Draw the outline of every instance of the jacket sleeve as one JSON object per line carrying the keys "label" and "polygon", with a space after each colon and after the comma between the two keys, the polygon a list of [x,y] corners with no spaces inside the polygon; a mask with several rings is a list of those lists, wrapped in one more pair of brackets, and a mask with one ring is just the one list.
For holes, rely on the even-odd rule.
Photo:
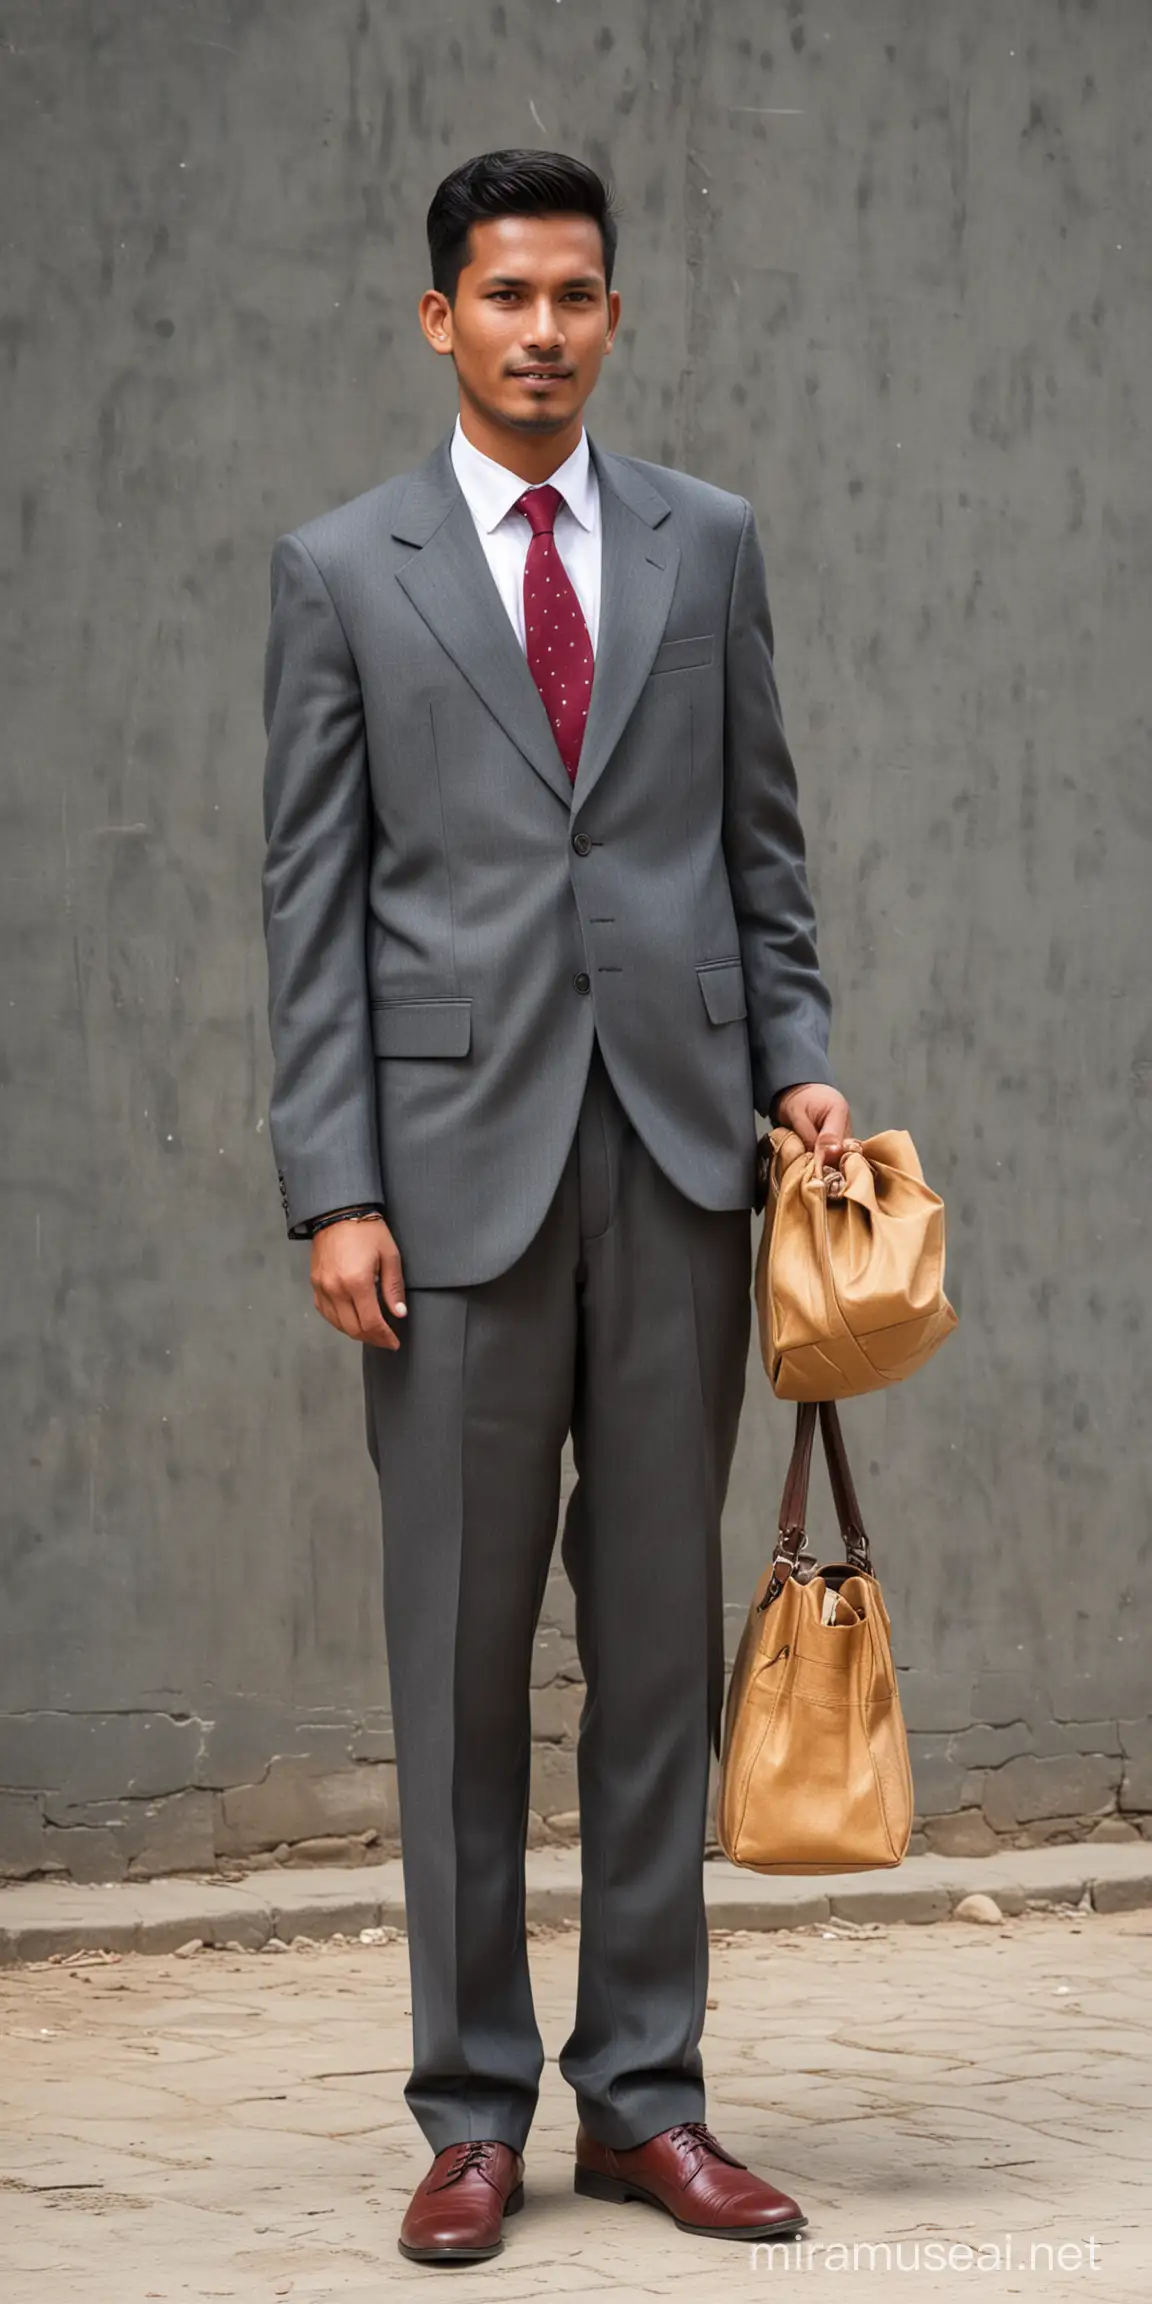
{"label": "jacket sleeve", "polygon": [[367,889],[371,845],[366,743],[359,678],[338,614],[317,566],[300,539],[280,537],[272,554],[270,626],[265,660],[264,721],[268,738],[263,793],[266,850],[262,884],[273,1066],[270,1126],[288,1232],[296,1238],[314,1215],[359,1203],[382,1202],[370,1009],[365,958]]}
{"label": "jacket sleeve", "polygon": [[815,917],[807,878],[805,842],[798,809],[796,774],[784,731],[773,665],[774,640],[762,551],[752,507],[746,503],[734,568],[726,631],[724,760],[724,853],[735,909],[746,990],[755,1110],[771,1119],[773,1101],[783,1088],[811,1080],[837,1085],[826,1058],[832,1002],[818,962]]}

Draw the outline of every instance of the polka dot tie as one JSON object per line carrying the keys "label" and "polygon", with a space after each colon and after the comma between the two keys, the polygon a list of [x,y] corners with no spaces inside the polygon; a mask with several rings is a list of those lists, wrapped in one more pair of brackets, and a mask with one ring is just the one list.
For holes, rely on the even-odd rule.
{"label": "polka dot tie", "polygon": [[527,661],[543,701],[569,778],[575,781],[590,698],[594,660],[588,629],[575,591],[565,569],[553,535],[556,512],[565,499],[553,485],[547,484],[528,490],[512,507],[526,517],[532,530],[525,567],[523,595]]}

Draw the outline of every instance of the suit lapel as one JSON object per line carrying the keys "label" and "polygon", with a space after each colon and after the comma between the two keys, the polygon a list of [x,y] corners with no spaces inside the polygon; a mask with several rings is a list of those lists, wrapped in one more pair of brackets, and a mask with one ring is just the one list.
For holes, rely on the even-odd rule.
{"label": "suit lapel", "polygon": [[622,735],[639,696],[666,624],[679,568],[680,549],[669,524],[664,534],[656,532],[657,523],[668,520],[670,505],[628,462],[599,448],[588,438],[600,485],[602,536],[601,604],[594,673],[588,714],[572,798],[574,811],[586,802]]}
{"label": "suit lapel", "polygon": [[628,722],[664,630],[681,554],[673,537],[653,533],[671,507],[627,462],[589,443],[600,485],[602,533],[601,609],[592,690],[575,788],[568,778],[542,701],[493,579],[470,511],[451,464],[449,433],[412,475],[393,519],[393,534],[421,548],[396,571],[404,591],[489,710],[566,809],[576,810],[589,795]]}
{"label": "suit lapel", "polygon": [[397,570],[399,583],[462,673],[515,744],[567,808],[573,793],[542,701],[491,574],[469,506],[458,484],[449,453],[449,434],[413,476],[392,525],[395,535],[423,547]]}

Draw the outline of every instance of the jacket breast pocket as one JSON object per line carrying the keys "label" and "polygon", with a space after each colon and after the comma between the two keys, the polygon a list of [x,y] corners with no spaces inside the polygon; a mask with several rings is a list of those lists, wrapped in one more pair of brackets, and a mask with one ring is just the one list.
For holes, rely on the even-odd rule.
{"label": "jacket breast pocket", "polygon": [[741,961],[733,960],[701,964],[696,970],[706,1010],[711,1022],[716,1025],[739,1021],[747,1016],[746,996]]}
{"label": "jacket breast pocket", "polygon": [[372,1005],[372,1035],[374,1052],[377,1057],[458,1058],[468,1054],[471,1046],[471,1001],[444,998],[423,1000],[402,999]]}
{"label": "jacket breast pocket", "polygon": [[650,668],[651,674],[711,664],[713,658],[714,636],[707,634],[666,641],[657,649]]}

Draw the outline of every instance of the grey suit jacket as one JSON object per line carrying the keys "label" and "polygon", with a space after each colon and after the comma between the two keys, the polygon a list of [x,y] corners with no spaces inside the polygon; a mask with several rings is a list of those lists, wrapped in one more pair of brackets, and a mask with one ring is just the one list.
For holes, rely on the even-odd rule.
{"label": "grey suit jacket", "polygon": [[685,1196],[712,1210],[753,1207],[757,1116],[791,1082],[828,1079],[829,994],[820,970],[794,771],[781,720],[762,550],[748,502],[690,475],[590,446],[602,494],[602,612],[590,705],[575,787],[568,782],[539,693],[500,599],[450,460],[448,433],[422,464],[276,541],[267,657],[264,906],[274,1070],[270,1123],[288,1228],[341,1205],[381,1199],[412,1286],[461,1286],[495,1276],[518,1258],[545,1216],[573,1137],[595,1033],[622,1105],[655,1160]]}

